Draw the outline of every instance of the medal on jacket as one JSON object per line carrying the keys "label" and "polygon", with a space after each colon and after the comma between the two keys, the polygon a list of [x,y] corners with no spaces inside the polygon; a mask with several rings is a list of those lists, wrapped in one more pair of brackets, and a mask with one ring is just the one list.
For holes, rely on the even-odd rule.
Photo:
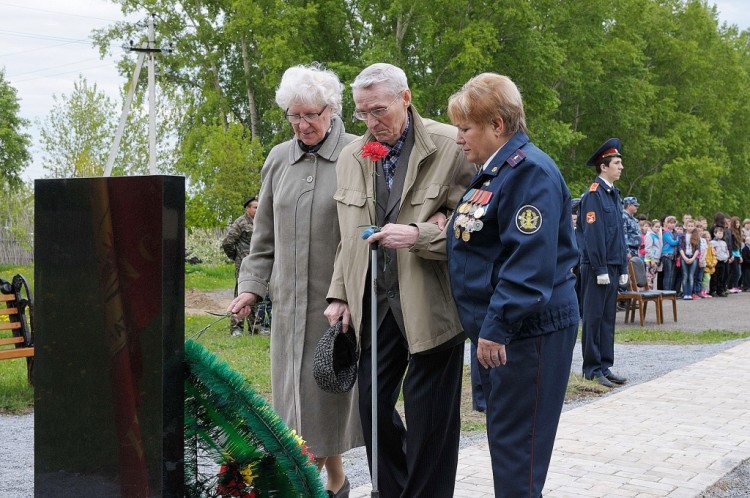
{"label": "medal on jacket", "polygon": [[[465,194],[462,199],[462,203],[458,206],[457,211],[459,213],[454,220],[454,235],[456,239],[460,238],[466,242],[470,240],[472,232],[480,231],[483,227],[483,223],[480,219],[486,214],[486,207],[492,197],[493,193],[487,190],[471,188]],[[463,229],[463,234],[460,230]]]}

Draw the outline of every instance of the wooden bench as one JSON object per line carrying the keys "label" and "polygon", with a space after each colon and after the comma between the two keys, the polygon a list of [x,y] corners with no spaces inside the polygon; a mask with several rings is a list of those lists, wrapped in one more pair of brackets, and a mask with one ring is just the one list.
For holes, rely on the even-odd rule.
{"label": "wooden bench", "polygon": [[[11,330],[11,337],[6,337],[8,333],[3,333],[0,337],[0,360],[22,358],[26,358],[27,364],[27,377],[29,384],[32,384],[33,364],[34,351],[33,338],[30,327],[25,315],[26,311],[31,299],[29,294],[27,300],[20,302],[18,295],[14,292],[7,294],[0,292],[0,333]],[[13,286],[20,289],[20,281],[14,279]],[[26,285],[24,280],[22,285]]]}

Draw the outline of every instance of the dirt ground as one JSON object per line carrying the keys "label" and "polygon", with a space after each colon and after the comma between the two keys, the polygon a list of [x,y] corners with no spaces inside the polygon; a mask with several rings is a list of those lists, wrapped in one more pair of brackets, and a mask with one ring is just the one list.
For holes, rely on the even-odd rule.
{"label": "dirt ground", "polygon": [[232,290],[211,291],[207,293],[196,289],[186,289],[185,294],[185,314],[198,315],[208,314],[205,312],[220,313],[224,312],[232,300],[233,294]]}

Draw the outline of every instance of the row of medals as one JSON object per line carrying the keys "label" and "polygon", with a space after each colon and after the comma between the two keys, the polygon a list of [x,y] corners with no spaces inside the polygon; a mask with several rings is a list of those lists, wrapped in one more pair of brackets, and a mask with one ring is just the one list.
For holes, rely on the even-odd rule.
{"label": "row of medals", "polygon": [[[480,231],[484,225],[481,219],[485,212],[485,207],[492,196],[492,192],[479,189],[471,189],[463,196],[463,201],[456,210],[458,214],[455,219],[454,226],[454,234],[456,239],[460,238],[467,243],[471,237],[471,233]],[[460,231],[463,227],[463,232]]]}

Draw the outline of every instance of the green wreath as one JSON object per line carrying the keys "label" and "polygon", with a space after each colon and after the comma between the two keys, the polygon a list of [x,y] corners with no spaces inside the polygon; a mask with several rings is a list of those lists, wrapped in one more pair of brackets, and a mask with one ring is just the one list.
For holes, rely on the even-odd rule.
{"label": "green wreath", "polygon": [[320,479],[314,459],[301,438],[288,428],[267,402],[250,387],[241,375],[230,368],[228,364],[193,340],[187,340],[185,344],[186,375],[185,388],[185,494],[190,498],[217,497],[264,498],[269,497],[303,497],[326,498],[327,494]]}

